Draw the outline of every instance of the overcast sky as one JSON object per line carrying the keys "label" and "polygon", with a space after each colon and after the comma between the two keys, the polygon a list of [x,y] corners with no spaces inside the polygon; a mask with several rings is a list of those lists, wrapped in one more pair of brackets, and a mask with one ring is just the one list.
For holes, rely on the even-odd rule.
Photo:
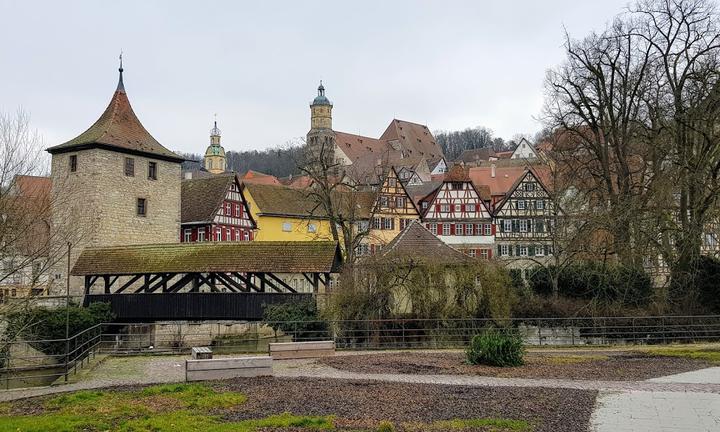
{"label": "overcast sky", "polygon": [[432,130],[455,130],[482,125],[507,139],[518,133],[533,133],[541,128],[536,120],[542,105],[544,71],[562,61],[563,26],[576,38],[601,29],[628,4],[627,0],[580,1],[576,0],[514,1],[284,1],[223,2],[175,1],[0,1],[0,111],[26,110],[48,146],[69,140],[89,127],[104,110],[117,84],[118,53],[124,50],[125,86],[136,114],[154,137],[171,150],[204,153],[215,112],[226,150],[264,149],[304,135],[309,128],[309,106],[321,78],[334,105],[334,129],[378,138],[393,117],[425,124]]}

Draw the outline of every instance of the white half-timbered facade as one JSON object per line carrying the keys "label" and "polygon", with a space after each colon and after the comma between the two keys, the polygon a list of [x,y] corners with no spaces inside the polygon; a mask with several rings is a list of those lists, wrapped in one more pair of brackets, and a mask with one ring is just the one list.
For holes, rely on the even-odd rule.
{"label": "white half-timbered facade", "polygon": [[549,193],[544,184],[532,170],[528,169],[516,182],[496,209],[494,217],[496,227],[495,244],[495,254],[499,259],[511,261],[518,264],[510,267],[522,268],[544,260],[553,253],[551,232],[557,215]]}
{"label": "white half-timbered facade", "polygon": [[495,230],[491,214],[485,203],[469,178],[465,169],[459,165],[453,167],[446,176],[441,186],[422,200],[421,205],[423,212],[423,223],[428,230],[439,237],[442,241],[462,251],[472,257],[488,259],[493,258],[493,249]]}

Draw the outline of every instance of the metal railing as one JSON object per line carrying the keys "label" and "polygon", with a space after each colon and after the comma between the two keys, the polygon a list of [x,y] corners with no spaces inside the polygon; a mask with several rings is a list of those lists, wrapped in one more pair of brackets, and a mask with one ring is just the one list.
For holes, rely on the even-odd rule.
{"label": "metal railing", "polygon": [[192,346],[211,346],[216,353],[245,353],[266,352],[270,342],[334,340],[339,350],[431,349],[465,348],[474,335],[490,330],[518,332],[528,346],[568,346],[720,342],[720,316],[656,316],[650,317],[517,318],[503,320],[481,319],[396,319],[374,320],[256,322],[241,321],[128,323],[111,323],[94,326],[67,339],[13,342],[14,346],[0,354],[0,383],[6,388],[30,385],[34,382],[46,383],[55,381],[66,382],[69,376],[85,366],[99,353],[115,355],[152,355],[188,353]]}

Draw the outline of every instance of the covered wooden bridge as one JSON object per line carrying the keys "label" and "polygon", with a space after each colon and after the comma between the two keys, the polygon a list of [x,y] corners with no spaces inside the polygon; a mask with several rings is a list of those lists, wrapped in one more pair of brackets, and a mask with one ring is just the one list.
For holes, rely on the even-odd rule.
{"label": "covered wooden bridge", "polygon": [[[336,242],[308,242],[226,242],[189,243],[89,248],[82,251],[70,275],[84,277],[85,306],[93,302],[109,302],[119,321],[188,320],[261,320],[264,305],[312,299],[313,294],[328,287],[331,274],[338,272],[343,259]],[[299,293],[284,280],[282,275],[303,275],[313,289],[313,293]]]}

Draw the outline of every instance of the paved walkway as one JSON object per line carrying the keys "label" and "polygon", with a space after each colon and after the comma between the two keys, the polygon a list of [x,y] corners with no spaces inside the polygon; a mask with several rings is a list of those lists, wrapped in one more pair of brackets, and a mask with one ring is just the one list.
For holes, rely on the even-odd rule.
{"label": "paved walkway", "polygon": [[[504,378],[452,375],[369,374],[343,371],[317,364],[312,360],[289,360],[275,362],[274,369],[275,377],[305,377],[446,385],[567,388],[599,391],[597,406],[591,421],[593,432],[611,432],[644,431],[679,432],[720,431],[720,367],[711,368],[644,381],[611,381]],[[60,386],[0,391],[0,401],[4,401],[63,392],[114,386],[174,382],[184,381],[184,356],[165,357],[129,357],[110,358],[84,373],[80,382]]]}
{"label": "paved walkway", "polygon": [[591,421],[594,432],[649,432],[653,431],[672,432],[720,432],[720,393],[702,393],[693,391],[694,387],[699,384],[708,387],[720,384],[720,366],[701,370],[667,376],[649,380],[644,383],[654,383],[680,385],[687,389],[685,392],[647,391],[601,392],[598,398],[597,405]]}

